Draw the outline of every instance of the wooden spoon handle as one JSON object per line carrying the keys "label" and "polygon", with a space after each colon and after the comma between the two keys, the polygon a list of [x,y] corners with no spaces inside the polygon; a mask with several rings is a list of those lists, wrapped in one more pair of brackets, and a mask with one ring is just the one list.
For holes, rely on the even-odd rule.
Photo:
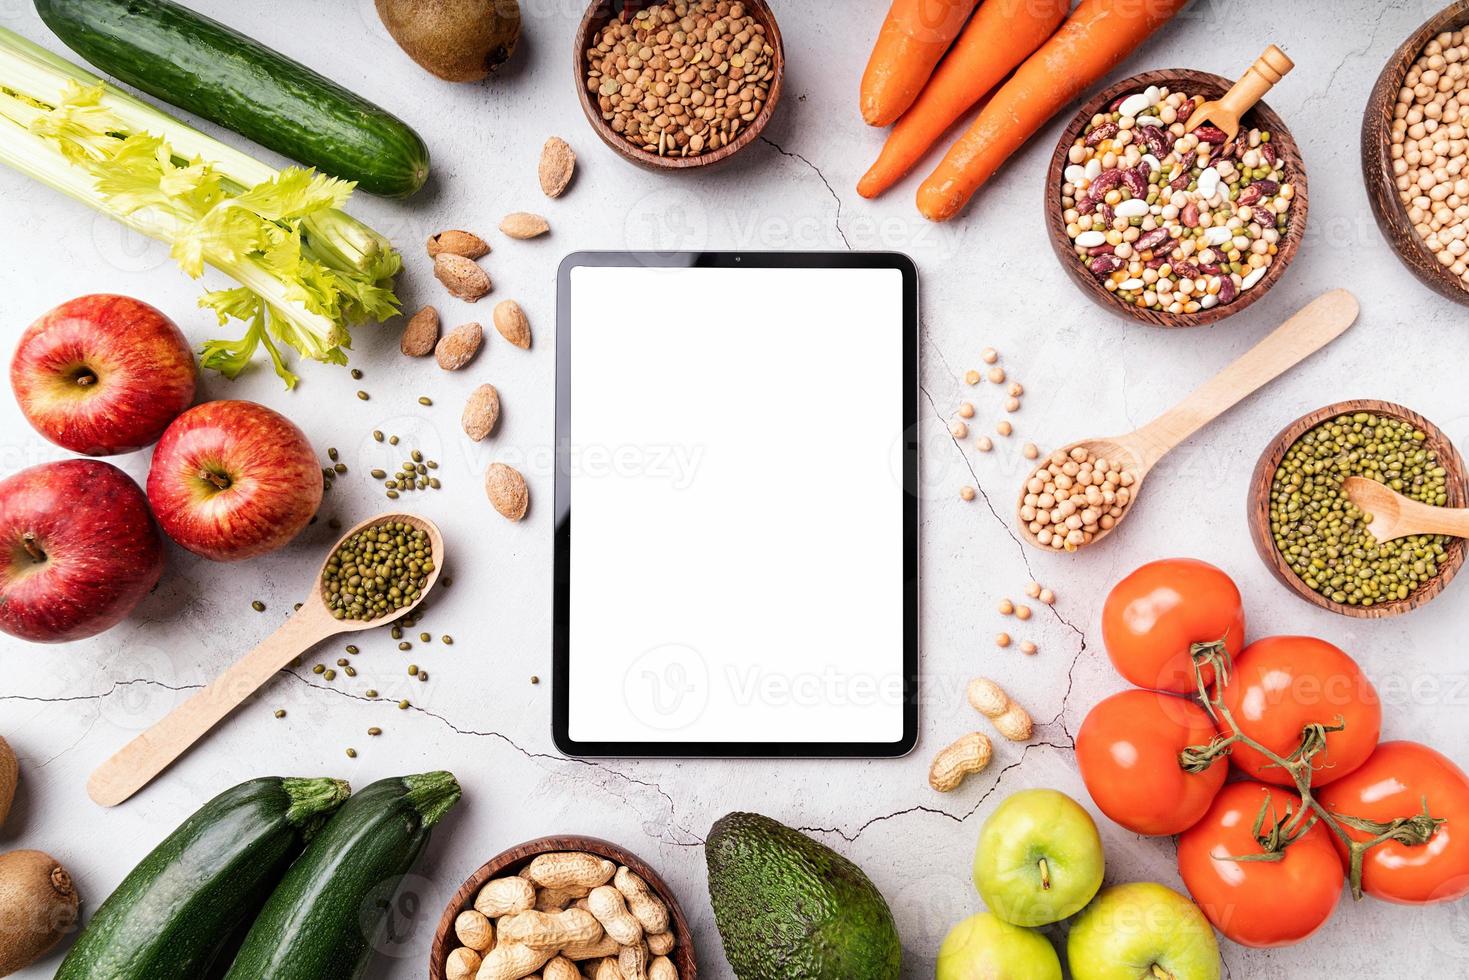
{"label": "wooden spoon handle", "polygon": [[1319,296],[1300,310],[1243,355],[1196,390],[1178,405],[1122,440],[1130,445],[1143,461],[1146,469],[1205,425],[1339,336],[1356,320],[1359,308],[1357,300],[1349,291],[1338,289]]}
{"label": "wooden spoon handle", "polygon": [[[1294,67],[1292,60],[1276,45],[1272,43],[1216,104],[1216,113],[1221,112],[1237,123],[1278,81]],[[1205,120],[1201,116],[1191,121],[1190,130]]]}
{"label": "wooden spoon handle", "polygon": [[122,748],[93,772],[86,787],[91,798],[102,806],[114,806],[128,799],[187,751],[199,739],[301,652],[339,631],[335,621],[309,604],[212,682]]}
{"label": "wooden spoon handle", "polygon": [[1469,509],[1459,509],[1433,506],[1417,501],[1410,500],[1400,505],[1399,523],[1403,534],[1433,534],[1469,538]]}

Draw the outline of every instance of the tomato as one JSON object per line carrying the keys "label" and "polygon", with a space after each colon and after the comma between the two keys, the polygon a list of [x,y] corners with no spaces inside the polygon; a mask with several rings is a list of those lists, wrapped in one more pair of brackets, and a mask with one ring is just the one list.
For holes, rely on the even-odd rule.
{"label": "tomato", "polygon": [[1219,931],[1237,943],[1254,947],[1284,946],[1302,941],[1328,921],[1340,898],[1344,876],[1328,828],[1318,822],[1284,849],[1284,859],[1240,861],[1231,858],[1266,853],[1252,830],[1262,805],[1269,800],[1263,833],[1285,818],[1287,807],[1294,816],[1301,804],[1295,792],[1248,780],[1224,786],[1203,818],[1180,836],[1177,849],[1180,875],[1194,900]]}
{"label": "tomato", "polygon": [[1083,780],[1094,801],[1109,818],[1137,834],[1172,835],[1187,829],[1202,817],[1222,785],[1229,769],[1222,757],[1200,774],[1187,773],[1179,764],[1179,753],[1188,746],[1206,744],[1218,734],[1213,722],[1201,706],[1181,698],[1142,690],[1128,690],[1104,699],[1089,712],[1076,737],[1076,755]]}
{"label": "tomato", "polygon": [[[1305,636],[1277,636],[1255,641],[1240,654],[1224,691],[1223,703],[1243,733],[1285,758],[1300,745],[1303,728],[1309,723],[1346,724],[1343,730],[1326,734],[1326,748],[1314,757],[1312,786],[1323,786],[1348,774],[1366,761],[1378,743],[1382,709],[1375,689],[1351,657],[1327,641]],[[1230,750],[1234,766],[1256,779],[1282,785],[1294,785],[1291,776],[1252,748],[1237,744]],[[1223,731],[1230,735],[1234,730],[1221,719]]]}
{"label": "tomato", "polygon": [[[1232,657],[1244,646],[1245,623],[1239,590],[1226,573],[1207,563],[1192,559],[1165,559],[1141,566],[1117,584],[1108,595],[1103,608],[1102,630],[1105,649],[1118,672],[1135,686],[1184,694],[1197,690],[1191,647],[1221,641]],[[1213,668],[1204,669],[1205,682],[1212,680]]]}
{"label": "tomato", "polygon": [[[1361,767],[1322,790],[1317,797],[1328,810],[1384,823],[1421,812],[1426,799],[1429,814],[1443,820],[1427,844],[1414,846],[1388,841],[1368,849],[1363,858],[1362,886],[1365,893],[1384,900],[1406,904],[1422,904],[1457,900],[1469,893],[1469,777],[1445,756],[1423,744],[1405,741],[1383,742]],[[1364,840],[1374,835],[1344,826],[1353,839]],[[1347,862],[1346,845],[1332,835],[1345,867]]]}

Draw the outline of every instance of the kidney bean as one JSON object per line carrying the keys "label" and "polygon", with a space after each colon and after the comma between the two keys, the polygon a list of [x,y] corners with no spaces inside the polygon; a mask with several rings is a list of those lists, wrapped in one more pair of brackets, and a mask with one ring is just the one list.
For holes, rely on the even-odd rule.
{"label": "kidney bean", "polygon": [[1238,293],[1237,288],[1231,277],[1226,276],[1222,278],[1218,298],[1220,304],[1226,304],[1234,300]]}
{"label": "kidney bean", "polygon": [[1163,126],[1141,126],[1142,138],[1150,153],[1161,161],[1171,152],[1174,142],[1173,138]]}
{"label": "kidney bean", "polygon": [[1191,200],[1183,207],[1180,218],[1184,225],[1191,228],[1198,226],[1200,218],[1200,210],[1196,201]]}
{"label": "kidney bean", "polygon": [[1142,164],[1138,168],[1125,171],[1122,176],[1123,183],[1135,199],[1146,199],[1149,185],[1148,177],[1150,170],[1146,164]]}
{"label": "kidney bean", "polygon": [[1124,261],[1114,255],[1101,255],[1092,259],[1089,264],[1090,270],[1097,278],[1101,279],[1123,267]]}
{"label": "kidney bean", "polygon": [[1172,263],[1172,269],[1176,277],[1181,278],[1196,279],[1200,274],[1200,270],[1192,263],[1185,260],[1179,260]]}
{"label": "kidney bean", "polygon": [[1177,191],[1185,189],[1192,179],[1192,170],[1197,159],[1197,153],[1189,152],[1179,163],[1179,173],[1169,184],[1170,190]]}
{"label": "kidney bean", "polygon": [[1260,200],[1263,195],[1263,189],[1258,182],[1244,188],[1240,193],[1235,203],[1240,207],[1254,205]]}
{"label": "kidney bean", "polygon": [[1130,95],[1130,93],[1125,93],[1118,96],[1109,104],[1108,111],[1111,112],[1116,112],[1120,110],[1122,104]]}
{"label": "kidney bean", "polygon": [[1206,142],[1215,147],[1221,147],[1227,142],[1227,135],[1220,129],[1212,124],[1204,123],[1192,130],[1193,134],[1202,142]]}
{"label": "kidney bean", "polygon": [[1113,255],[1115,250],[1113,245],[1107,244],[1104,244],[1092,247],[1087,250],[1088,256],[1093,257],[1104,255]]}
{"label": "kidney bean", "polygon": [[1177,121],[1181,123],[1186,122],[1192,114],[1196,106],[1192,100],[1187,100],[1180,105],[1177,110]]}
{"label": "kidney bean", "polygon": [[1197,267],[1197,272],[1207,275],[1220,275],[1222,270],[1218,264],[1212,263],[1199,263]]}
{"label": "kidney bean", "polygon": [[1110,228],[1113,224],[1115,220],[1115,213],[1113,208],[1109,205],[1105,203],[1100,203],[1097,208],[1097,212],[1102,218],[1106,226]]}
{"label": "kidney bean", "polygon": [[1084,141],[1086,146],[1095,146],[1104,140],[1115,136],[1119,131],[1120,127],[1116,123],[1108,122],[1097,127],[1087,134]]}
{"label": "kidney bean", "polygon": [[1277,160],[1277,153],[1273,145],[1267,142],[1260,145],[1260,152],[1262,160],[1266,166],[1273,167]]}
{"label": "kidney bean", "polygon": [[1145,262],[1145,267],[1156,270],[1170,261],[1168,254],[1158,254]]}
{"label": "kidney bean", "polygon": [[1160,227],[1144,233],[1133,243],[1134,248],[1140,251],[1152,249],[1168,240],[1170,236],[1167,228]]}

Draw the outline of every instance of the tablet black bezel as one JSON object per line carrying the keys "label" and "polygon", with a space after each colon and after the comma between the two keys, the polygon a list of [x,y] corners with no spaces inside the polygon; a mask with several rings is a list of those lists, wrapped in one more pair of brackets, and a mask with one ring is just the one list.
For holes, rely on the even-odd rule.
{"label": "tablet black bezel", "polygon": [[[568,755],[590,757],[692,757],[809,758],[844,757],[887,758],[905,755],[915,746],[918,734],[919,646],[919,431],[918,279],[915,264],[905,254],[886,252],[587,252],[570,253],[560,264],[557,280],[556,381],[555,433],[552,739],[558,749]],[[569,436],[571,328],[570,272],[577,267],[769,268],[897,269],[901,274],[903,295],[903,453],[904,597],[903,735],[898,742],[810,742],[788,743],[686,741],[624,742],[578,742],[569,737],[570,453]]]}

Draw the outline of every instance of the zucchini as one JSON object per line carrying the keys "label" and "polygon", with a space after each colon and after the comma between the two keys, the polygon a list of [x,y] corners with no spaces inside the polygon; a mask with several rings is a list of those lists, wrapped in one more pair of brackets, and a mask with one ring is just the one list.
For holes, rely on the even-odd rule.
{"label": "zucchini", "polygon": [[403,121],[303,65],[222,24],[168,0],[34,0],[43,22],[70,48],[100,70],[165,101],[210,120],[301,163],[350,181],[373,194],[402,197],[419,190],[428,175],[429,153],[421,138]]}
{"label": "zucchini", "polygon": [[309,836],[351,792],[341,780],[268,777],[251,780],[229,789],[205,804],[147,855],[97,910],[57,971],[55,980],[193,980],[206,974],[221,952],[263,904]]}
{"label": "zucchini", "polygon": [[379,780],[355,794],[313,839],[276,888],[246,936],[226,978],[232,980],[354,980],[364,973],[397,890],[430,838],[430,828],[460,799],[460,788],[452,773],[440,771]]}

